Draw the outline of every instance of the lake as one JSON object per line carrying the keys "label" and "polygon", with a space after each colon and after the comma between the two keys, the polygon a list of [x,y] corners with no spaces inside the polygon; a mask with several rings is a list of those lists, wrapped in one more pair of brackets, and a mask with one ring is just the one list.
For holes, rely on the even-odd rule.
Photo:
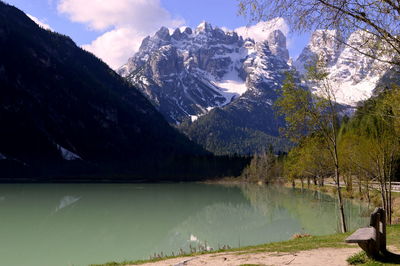
{"label": "lake", "polygon": [[[251,245],[290,239],[295,233],[307,233],[313,235],[323,235],[338,232],[337,204],[336,199],[320,193],[287,188],[251,185],[233,186],[213,185],[190,183],[176,184],[0,184],[0,265],[15,266],[29,265],[33,266],[84,265],[129,259],[148,259],[150,255],[161,252],[169,254],[201,245],[216,249],[225,245],[232,247]],[[364,206],[346,200],[345,209],[348,223],[351,229],[367,225],[369,220],[369,210]]]}

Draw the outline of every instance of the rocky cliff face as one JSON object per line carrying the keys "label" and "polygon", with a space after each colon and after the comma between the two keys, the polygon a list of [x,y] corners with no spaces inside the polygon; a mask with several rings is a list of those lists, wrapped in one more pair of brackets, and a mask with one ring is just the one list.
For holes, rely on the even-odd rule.
{"label": "rocky cliff face", "polygon": [[[316,31],[312,36],[310,42],[304,49],[298,58],[293,64],[299,72],[304,75],[307,71],[305,66],[315,64],[317,59],[322,60],[329,74],[328,79],[336,95],[336,98],[339,103],[355,106],[360,101],[365,100],[372,96],[374,90],[379,80],[383,77],[384,73],[388,70],[388,66],[380,62],[355,51],[352,47],[354,47],[365,53],[370,53],[374,50],[373,41],[365,41],[372,38],[360,32],[353,32],[345,42],[340,42],[336,32],[332,31]],[[318,94],[320,90],[319,84],[308,84],[313,91]]]}
{"label": "rocky cliff face", "polygon": [[180,123],[189,117],[194,120],[216,107],[222,107],[234,102],[251,101],[255,102],[257,97],[258,104],[270,105],[276,96],[275,91],[281,83],[283,72],[289,69],[287,62],[289,58],[285,36],[279,31],[275,31],[270,34],[266,42],[258,43],[250,39],[245,40],[234,32],[226,32],[203,21],[196,29],[185,28],[181,29],[176,29],[171,35],[167,28],[161,28],[154,36],[145,38],[139,50],[118,72],[141,90],[171,123]]}
{"label": "rocky cliff face", "polygon": [[257,151],[267,150],[269,145],[275,145],[280,150],[284,149],[285,143],[277,138],[280,120],[275,118],[273,106],[285,78],[285,72],[291,69],[288,63],[289,55],[286,45],[286,38],[281,31],[272,31],[263,42],[257,42],[251,39],[244,39],[233,32],[227,32],[204,22],[195,29],[176,29],[171,35],[166,28],[161,28],[154,36],[144,39],[139,51],[118,72],[141,90],[170,122],[175,124],[193,140],[201,144],[209,150],[219,154],[239,153],[244,154],[251,154]]}
{"label": "rocky cliff face", "polygon": [[[310,42],[292,65],[287,63],[291,61],[286,44],[286,38],[280,30],[270,32],[263,42],[257,42],[249,38],[245,39],[234,32],[226,32],[205,22],[194,29],[187,28],[177,29],[171,33],[168,29],[162,28],[153,36],[144,39],[140,49],[118,72],[143,92],[170,123],[175,124],[192,139],[212,151],[219,153],[252,153],[266,149],[266,145],[276,144],[278,150],[287,145],[280,139],[276,139],[279,135],[278,129],[282,120],[276,118],[273,106],[288,70],[297,70],[299,77],[306,75],[306,67],[315,63],[317,58],[322,59],[329,74],[328,78],[336,95],[337,101],[345,106],[352,105],[371,96],[378,81],[385,72],[384,66],[378,62],[354,51],[349,47],[337,41],[338,37],[334,30],[315,31]],[[363,35],[357,32],[350,36],[347,43],[369,53],[372,45],[365,45]],[[321,84],[303,82],[317,94],[321,94]]]}

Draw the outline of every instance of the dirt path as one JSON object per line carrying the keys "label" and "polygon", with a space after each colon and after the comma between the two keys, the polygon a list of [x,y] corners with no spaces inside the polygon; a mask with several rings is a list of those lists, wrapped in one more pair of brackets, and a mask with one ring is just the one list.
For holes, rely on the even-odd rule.
{"label": "dirt path", "polygon": [[142,264],[148,266],[162,266],[166,265],[181,266],[187,265],[191,266],[202,265],[213,265],[217,266],[222,265],[238,265],[245,264],[268,265],[296,265],[319,266],[340,266],[348,265],[346,259],[352,255],[360,251],[360,249],[355,246],[348,248],[325,248],[287,253],[279,252],[272,252],[250,253],[245,254],[238,252],[228,252],[224,253],[208,254],[191,257],[178,258],[152,263]]}

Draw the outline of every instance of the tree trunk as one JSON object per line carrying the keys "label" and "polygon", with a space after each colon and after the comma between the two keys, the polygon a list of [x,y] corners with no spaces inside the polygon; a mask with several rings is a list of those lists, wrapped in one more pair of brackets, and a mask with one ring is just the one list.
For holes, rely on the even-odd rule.
{"label": "tree trunk", "polygon": [[376,159],[377,168],[379,185],[380,185],[381,198],[382,202],[382,206],[387,214],[387,205],[386,192],[385,185],[386,187],[385,180],[385,171],[384,166],[385,168],[384,160],[382,166],[381,163],[379,159]]}
{"label": "tree trunk", "polygon": [[388,222],[390,226],[392,223],[392,181],[390,176],[389,178],[389,199],[388,203],[389,205]]}
{"label": "tree trunk", "polygon": [[337,166],[335,169],[335,176],[337,188],[337,192],[339,208],[339,212],[341,225],[341,230],[343,233],[347,232],[346,222],[345,219],[343,202],[341,192],[340,182],[339,177],[339,170]]}
{"label": "tree trunk", "polygon": [[335,179],[337,187],[337,193],[339,208],[339,213],[341,225],[341,229],[342,233],[343,233],[347,232],[346,219],[345,221],[344,206],[343,201],[341,193],[340,181],[339,162],[339,160],[337,146],[335,131],[334,132],[333,153],[334,157],[335,169]]}
{"label": "tree trunk", "polygon": [[386,220],[388,221],[390,214],[389,215],[390,211],[390,204],[389,193],[387,183],[387,179],[385,176],[384,181],[385,196],[386,202],[386,209],[385,207],[386,215]]}
{"label": "tree trunk", "polygon": [[379,178],[380,187],[381,193],[382,207],[386,210],[387,210],[385,193],[384,184],[384,183],[382,179],[383,178]]}
{"label": "tree trunk", "polygon": [[352,193],[353,189],[352,174],[350,173],[347,178],[347,182],[346,186],[347,185],[346,187],[347,191]]}
{"label": "tree trunk", "polygon": [[369,206],[371,202],[370,202],[369,183],[368,178],[366,178],[366,190],[368,202],[368,206]]}

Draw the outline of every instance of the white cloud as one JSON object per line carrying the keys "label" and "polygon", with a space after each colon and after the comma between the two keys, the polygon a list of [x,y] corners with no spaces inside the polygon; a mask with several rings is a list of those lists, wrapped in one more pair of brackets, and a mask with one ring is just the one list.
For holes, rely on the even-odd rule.
{"label": "white cloud", "polygon": [[116,69],[126,62],[137,50],[143,38],[152,34],[162,26],[171,27],[178,27],[185,22],[181,19],[173,18],[169,12],[161,7],[160,0],[122,0],[114,1],[92,0],[60,0],[58,4],[58,11],[63,14],[67,15],[71,21],[86,24],[92,30],[102,31],[107,30],[107,32],[100,36],[91,43],[83,46],[83,48],[93,53],[102,59],[113,68]]}
{"label": "white cloud", "polygon": [[67,14],[72,21],[88,24],[91,29],[98,30],[105,30],[111,27],[122,27],[128,25],[143,29],[143,31],[147,31],[152,30],[153,24],[172,20],[171,17],[167,10],[162,8],[159,0],[121,0],[115,1],[93,0],[60,0],[58,7],[58,11],[61,13]]}
{"label": "white cloud", "polygon": [[249,38],[253,39],[258,42],[260,42],[266,40],[269,34],[270,33],[275,30],[281,30],[283,34],[287,37],[289,32],[289,27],[285,20],[282,18],[278,18],[268,21],[264,21],[260,22],[255,25],[247,27],[240,27],[234,30],[237,32],[237,33],[245,38]]}
{"label": "white cloud", "polygon": [[98,57],[102,59],[110,66],[115,69],[119,67],[123,64],[127,62],[127,59],[133,55],[133,53],[137,51],[144,37],[143,33],[138,32],[134,29],[126,27],[127,28],[118,28],[114,30],[109,31],[105,33],[99,37],[90,44],[81,46],[86,50],[93,53]]}
{"label": "white cloud", "polygon": [[41,27],[47,30],[55,31],[49,26],[49,25],[40,20],[36,17],[33,16],[29,14],[26,14],[28,17]]}

